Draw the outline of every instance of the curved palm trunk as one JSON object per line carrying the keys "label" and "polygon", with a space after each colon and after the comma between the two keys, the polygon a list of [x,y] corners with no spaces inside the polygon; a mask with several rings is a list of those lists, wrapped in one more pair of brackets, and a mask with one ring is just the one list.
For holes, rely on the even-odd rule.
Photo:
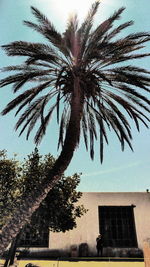
{"label": "curved palm trunk", "polygon": [[3,253],[9,244],[12,240],[18,234],[20,230],[30,219],[34,211],[38,208],[40,204],[46,197],[48,192],[52,189],[68,166],[73,156],[74,151],[78,143],[80,136],[80,123],[82,115],[83,105],[83,99],[84,97],[81,91],[79,83],[79,79],[77,76],[74,80],[74,91],[72,95],[71,112],[70,119],[62,151],[56,162],[54,166],[50,171],[47,178],[43,182],[40,186],[39,190],[35,192],[21,203],[20,206],[15,213],[13,217],[3,228],[0,235],[0,254],[4,254]]}

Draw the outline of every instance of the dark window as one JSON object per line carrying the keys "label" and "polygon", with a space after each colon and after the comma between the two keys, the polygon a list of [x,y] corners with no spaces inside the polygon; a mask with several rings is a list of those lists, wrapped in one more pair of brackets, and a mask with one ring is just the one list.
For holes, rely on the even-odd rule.
{"label": "dark window", "polygon": [[32,229],[28,226],[22,234],[19,242],[19,246],[22,247],[48,247],[49,241],[49,229],[41,229],[37,231],[32,231]]}
{"label": "dark window", "polygon": [[99,206],[99,214],[100,232],[103,236],[104,240],[104,246],[109,247],[107,246],[114,247],[137,247],[137,243],[134,218],[133,207],[134,206]]}

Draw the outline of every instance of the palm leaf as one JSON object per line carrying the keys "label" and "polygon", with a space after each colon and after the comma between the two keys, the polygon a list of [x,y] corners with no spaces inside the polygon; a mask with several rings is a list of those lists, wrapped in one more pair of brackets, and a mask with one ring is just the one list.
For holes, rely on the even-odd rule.
{"label": "palm leaf", "polygon": [[[29,89],[30,91],[31,89],[31,95],[29,95],[29,97],[23,100],[25,101],[21,104],[21,106],[20,103],[17,103],[20,105],[17,111],[16,111],[15,115],[17,115],[27,104],[29,105],[35,97],[50,85],[50,84],[49,80],[48,82],[45,82],[45,83],[33,88]],[[52,91],[51,89],[51,97],[53,97],[55,95],[56,91]]]}
{"label": "palm leaf", "polygon": [[83,52],[85,51],[86,46],[89,36],[89,34],[93,24],[93,20],[94,16],[96,13],[98,9],[99,3],[99,1],[96,1],[96,2],[92,4],[92,6],[87,15],[87,16],[79,29],[78,32],[79,35],[81,40],[82,40],[81,45],[81,57],[83,56]]}
{"label": "palm leaf", "polygon": [[45,130],[50,121],[50,120],[52,116],[52,114],[56,106],[56,104],[54,104],[50,109],[48,113],[43,120],[42,123],[36,133],[34,140],[36,144],[39,144],[40,143],[42,139],[44,134],[45,134]]}
{"label": "palm leaf", "polygon": [[61,118],[60,126],[59,135],[58,144],[58,149],[60,146],[60,144],[63,148],[64,140],[64,132],[68,124],[68,117],[69,117],[67,108],[65,107],[64,107]]}
{"label": "palm leaf", "polygon": [[82,127],[84,140],[86,148],[87,152],[88,150],[88,133],[87,135],[88,128],[87,123],[86,112],[83,113],[82,122]]}
{"label": "palm leaf", "polygon": [[117,27],[107,34],[104,39],[104,42],[107,42],[113,38],[123,30],[128,27],[133,25],[134,22],[133,21],[129,21],[127,22],[122,24]]}

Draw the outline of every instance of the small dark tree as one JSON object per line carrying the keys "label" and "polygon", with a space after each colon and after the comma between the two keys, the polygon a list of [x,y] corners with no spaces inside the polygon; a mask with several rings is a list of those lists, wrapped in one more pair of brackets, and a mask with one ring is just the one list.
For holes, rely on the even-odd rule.
{"label": "small dark tree", "polygon": [[[66,177],[63,175],[53,189],[49,192],[47,196],[41,204],[39,208],[33,215],[30,224],[38,226],[41,222],[42,217],[42,225],[49,227],[53,231],[64,231],[69,230],[76,226],[76,217],[80,217],[86,210],[81,206],[76,205],[76,204],[83,193],[75,191],[80,181],[80,175],[74,173],[74,175]],[[23,183],[22,192],[23,196],[28,195],[37,187],[39,187],[41,182],[46,179],[48,171],[54,166],[55,160],[53,156],[49,154],[43,157],[39,155],[38,151],[36,148],[33,153],[28,156],[28,160],[26,160],[22,168],[23,170],[23,177],[22,175]]]}
{"label": "small dark tree", "polygon": [[[40,206],[32,216],[30,223],[25,226],[13,241],[10,248],[9,253],[4,266],[6,267],[13,263],[16,249],[19,244],[26,236],[26,231],[28,231],[32,237],[35,243],[38,238],[39,238],[41,233],[41,229],[46,229],[52,231],[62,231],[64,232],[68,230],[73,229],[76,225],[76,218],[82,216],[86,211],[82,205],[77,205],[77,203],[82,194],[81,192],[77,192],[76,189],[80,181],[80,177],[78,174],[74,174],[74,175],[66,177],[63,175],[60,180],[55,186],[48,194],[44,201],[42,202]],[[6,213],[1,213],[0,216],[1,227],[7,222],[8,218],[10,218],[16,208],[20,203],[22,197],[28,197],[34,188],[39,187],[42,181],[46,176],[48,171],[52,167],[55,162],[55,160],[53,156],[49,154],[44,156],[45,157],[40,156],[36,148],[33,153],[25,160],[23,164],[19,164],[16,160],[11,160],[7,159],[6,153],[2,153],[2,158],[0,161],[1,170],[0,175],[3,179],[0,180],[3,181],[3,192],[1,204],[1,208]],[[7,206],[5,201],[7,197]]]}
{"label": "small dark tree", "polygon": [[14,202],[14,200],[18,199],[20,193],[17,189],[19,185],[20,171],[21,170],[18,161],[16,161],[14,157],[14,159],[8,159],[7,156],[6,150],[1,150],[0,153],[0,230],[2,227],[10,217],[12,210],[14,210],[16,206],[16,202]]}

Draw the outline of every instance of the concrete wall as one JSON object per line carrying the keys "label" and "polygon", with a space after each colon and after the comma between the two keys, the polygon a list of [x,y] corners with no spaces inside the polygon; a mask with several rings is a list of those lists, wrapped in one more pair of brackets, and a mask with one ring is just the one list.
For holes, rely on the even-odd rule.
{"label": "concrete wall", "polygon": [[98,210],[98,206],[128,206],[133,205],[135,206],[134,210],[135,224],[137,236],[138,248],[142,249],[144,240],[150,237],[150,193],[145,192],[139,193],[140,192],[134,193],[98,193],[85,193],[84,192],[79,204],[83,204],[86,209],[89,211],[83,216],[77,220],[77,228],[74,229],[65,233],[50,233],[49,249],[55,249],[65,251],[70,251],[71,246],[76,245],[78,248],[81,243],[87,243],[89,247],[90,251],[90,255],[96,254],[95,241],[97,236],[99,232],[99,223]]}

